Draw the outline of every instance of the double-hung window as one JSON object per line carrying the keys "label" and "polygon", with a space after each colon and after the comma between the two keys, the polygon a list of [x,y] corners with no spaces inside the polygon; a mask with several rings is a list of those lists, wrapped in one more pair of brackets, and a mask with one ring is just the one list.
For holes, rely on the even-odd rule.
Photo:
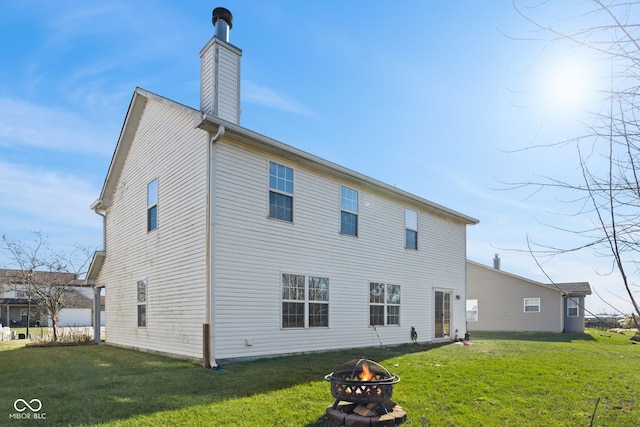
{"label": "double-hung window", "polygon": [[524,298],[524,311],[525,313],[534,312],[540,312],[540,298]]}
{"label": "double-hung window", "polygon": [[283,165],[269,161],[269,217],[291,222],[293,221],[293,169]]}
{"label": "double-hung window", "polygon": [[340,230],[341,234],[356,236],[358,235],[358,191],[341,185],[341,226]]}
{"label": "double-hung window", "polygon": [[282,274],[282,328],[301,328],[328,327],[329,303],[329,278],[289,274]]}
{"label": "double-hung window", "polygon": [[567,298],[567,317],[578,317],[579,313],[577,300],[573,298]]}
{"label": "double-hung window", "polygon": [[400,285],[388,284],[374,282],[370,282],[370,326],[400,325]]}
{"label": "double-hung window", "polygon": [[137,282],[137,323],[138,327],[147,327],[147,280],[141,280]]}
{"label": "double-hung window", "polygon": [[147,184],[147,232],[154,230],[158,228],[158,179],[154,179],[154,180]]}
{"label": "double-hung window", "polygon": [[405,209],[405,248],[417,250],[418,248],[418,212],[410,209]]}

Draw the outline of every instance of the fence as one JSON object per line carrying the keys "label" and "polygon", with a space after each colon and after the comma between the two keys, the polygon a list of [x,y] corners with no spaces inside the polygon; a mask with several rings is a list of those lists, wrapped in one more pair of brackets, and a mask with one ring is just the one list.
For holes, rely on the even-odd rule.
{"label": "fence", "polygon": [[590,317],[585,319],[585,328],[591,328],[601,330],[607,330],[620,327],[617,317]]}

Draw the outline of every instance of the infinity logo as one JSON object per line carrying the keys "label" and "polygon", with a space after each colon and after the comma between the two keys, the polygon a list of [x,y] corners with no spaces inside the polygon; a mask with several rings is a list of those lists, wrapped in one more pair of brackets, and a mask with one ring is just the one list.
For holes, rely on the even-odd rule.
{"label": "infinity logo", "polygon": [[[28,407],[32,412],[37,412],[41,410],[42,404],[39,399],[33,399],[28,402],[26,400],[19,398],[14,403],[14,407],[16,411],[21,412],[25,411]],[[18,406],[21,402],[22,406]],[[30,405],[33,404],[33,406]]]}

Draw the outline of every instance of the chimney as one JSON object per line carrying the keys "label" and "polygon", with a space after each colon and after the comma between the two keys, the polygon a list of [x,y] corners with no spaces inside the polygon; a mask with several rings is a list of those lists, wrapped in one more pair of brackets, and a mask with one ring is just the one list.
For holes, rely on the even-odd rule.
{"label": "chimney", "polygon": [[493,265],[494,269],[500,270],[500,261],[499,254],[496,253],[493,260]]}
{"label": "chimney", "polygon": [[242,55],[242,51],[229,43],[229,32],[232,27],[233,16],[227,8],[218,7],[213,10],[212,21],[215,31],[214,36],[200,52],[201,64],[201,97],[200,108],[202,112],[213,115],[237,125],[240,121],[240,59]]}

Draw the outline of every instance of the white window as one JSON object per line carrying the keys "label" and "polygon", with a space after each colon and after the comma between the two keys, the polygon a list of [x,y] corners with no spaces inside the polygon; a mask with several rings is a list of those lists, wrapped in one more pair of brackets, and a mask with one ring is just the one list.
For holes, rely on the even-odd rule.
{"label": "white window", "polygon": [[400,285],[388,284],[374,282],[370,282],[370,326],[400,325]]}
{"label": "white window", "polygon": [[322,277],[288,274],[282,274],[282,328],[301,328],[328,327],[329,307],[329,279]]}
{"label": "white window", "polygon": [[138,327],[147,327],[147,280],[141,280],[137,282],[137,321]]}
{"label": "white window", "polygon": [[524,298],[524,312],[540,312],[540,298]]}
{"label": "white window", "polygon": [[477,322],[478,320],[478,299],[467,299],[466,302],[466,321],[469,322]]}
{"label": "white window", "polygon": [[347,235],[358,236],[358,191],[341,185],[341,225],[340,232]]}
{"label": "white window", "polygon": [[418,248],[418,212],[414,211],[410,209],[405,209],[405,248],[417,250]]}
{"label": "white window", "polygon": [[578,301],[572,298],[568,298],[567,301],[567,317],[578,317],[579,312],[578,307]]}
{"label": "white window", "polygon": [[293,169],[283,165],[269,161],[269,217],[291,222],[293,221]]}
{"label": "white window", "polygon": [[147,232],[154,230],[158,228],[158,179],[155,179],[147,185]]}

